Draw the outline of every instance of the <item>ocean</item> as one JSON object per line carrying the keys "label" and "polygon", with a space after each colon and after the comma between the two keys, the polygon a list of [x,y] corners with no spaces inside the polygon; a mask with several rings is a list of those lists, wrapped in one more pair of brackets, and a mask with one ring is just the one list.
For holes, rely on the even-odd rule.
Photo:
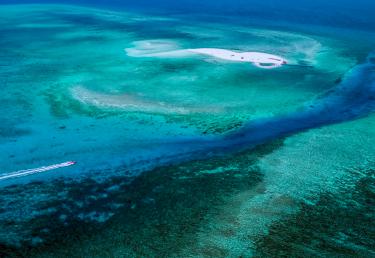
{"label": "ocean", "polygon": [[350,1],[228,1],[113,1],[1,1],[0,9],[0,153],[0,257],[337,257],[374,257],[375,151],[375,52],[375,4],[366,0]]}

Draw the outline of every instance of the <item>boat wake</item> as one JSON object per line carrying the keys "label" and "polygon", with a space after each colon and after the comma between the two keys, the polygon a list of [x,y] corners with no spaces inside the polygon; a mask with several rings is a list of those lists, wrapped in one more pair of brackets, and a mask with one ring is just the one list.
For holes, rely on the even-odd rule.
{"label": "boat wake", "polygon": [[72,161],[67,161],[69,162],[65,162],[53,165],[40,167],[39,168],[24,170],[17,171],[0,175],[0,181],[10,179],[22,177],[31,175],[48,171],[53,170],[60,168],[71,166],[76,164],[76,162]]}

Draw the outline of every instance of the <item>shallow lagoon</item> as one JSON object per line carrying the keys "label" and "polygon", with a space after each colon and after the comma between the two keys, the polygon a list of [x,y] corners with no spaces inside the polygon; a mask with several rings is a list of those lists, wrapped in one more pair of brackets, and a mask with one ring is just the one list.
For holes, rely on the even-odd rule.
{"label": "shallow lagoon", "polygon": [[[350,68],[363,60],[371,49],[373,35],[364,33],[364,41],[355,44],[346,37],[346,31],[338,29],[329,37],[331,29],[317,27],[315,32],[267,22],[263,26],[244,24],[235,19],[223,25],[218,17],[193,21],[181,15],[169,17],[108,11],[71,6],[29,5],[2,7],[1,33],[2,65],[0,80],[5,93],[1,96],[1,141],[0,151],[1,171],[7,172],[72,160],[77,161],[77,166],[10,182],[3,182],[1,220],[3,230],[0,236],[9,253],[28,252],[36,255],[60,257],[77,253],[77,248],[85,255],[102,257],[111,254],[137,256],[189,256],[218,257],[271,254],[283,251],[285,233],[299,213],[308,210],[312,217],[322,198],[327,195],[336,200],[342,191],[357,193],[356,185],[373,175],[373,150],[371,139],[375,136],[372,117],[352,122],[319,129],[280,139],[257,148],[236,154],[156,168],[161,164],[166,165],[162,158],[189,152],[189,146],[176,146],[174,142],[220,135],[238,128],[249,120],[280,115],[296,110],[335,87]],[[313,68],[289,67],[264,71],[247,64],[234,64],[199,58],[166,59],[128,56],[124,49],[138,50],[146,45],[158,48],[176,48],[218,47],[247,51],[255,49],[285,56],[289,60],[311,64]],[[328,235],[339,250],[319,246],[305,247],[312,252],[331,254],[339,253],[372,254],[371,239],[363,240],[361,249],[356,247],[357,237],[341,231],[344,244],[337,244],[335,236]],[[321,238],[300,232],[296,236],[306,237],[312,241],[327,241],[323,233]],[[308,252],[304,247],[292,246],[286,253]],[[357,213],[368,208],[366,202],[359,201]],[[267,228],[273,228],[272,234],[267,234]],[[54,226],[48,225],[53,217]]]}
{"label": "shallow lagoon", "polygon": [[[79,161],[80,169],[92,168],[109,162],[111,166],[128,162],[123,150],[141,142],[158,141],[181,135],[194,136],[206,133],[224,132],[248,120],[292,111],[304,103],[334,86],[336,81],[354,64],[357,56],[348,56],[343,48],[336,47],[334,40],[296,33],[266,29],[252,28],[236,25],[222,25],[219,30],[216,23],[184,23],[182,18],[143,17],[139,15],[118,13],[74,7],[44,6],[4,7],[7,13],[2,21],[4,29],[3,46],[5,58],[5,70],[4,80],[6,88],[2,108],[7,115],[2,126],[2,134],[25,134],[21,141],[8,141],[2,145],[2,161],[11,158],[12,162],[2,163],[2,170],[10,171],[42,165],[46,162],[52,164],[65,159]],[[313,64],[315,69],[285,68],[269,71],[263,71],[246,64],[227,64],[213,59],[203,60],[196,58],[135,58],[126,55],[124,49],[136,49],[140,43],[156,45],[155,52],[162,46],[181,48],[212,46],[242,50],[267,51],[282,55],[289,59]],[[96,156],[94,149],[101,149]]]}

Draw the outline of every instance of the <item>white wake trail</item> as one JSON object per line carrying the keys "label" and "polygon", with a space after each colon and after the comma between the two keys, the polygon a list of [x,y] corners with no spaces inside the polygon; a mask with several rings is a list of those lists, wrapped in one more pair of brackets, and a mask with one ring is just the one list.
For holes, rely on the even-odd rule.
{"label": "white wake trail", "polygon": [[0,181],[9,179],[21,177],[39,173],[48,171],[60,168],[71,166],[77,163],[73,161],[68,161],[66,162],[65,162],[48,166],[45,166],[33,169],[23,170],[13,172],[0,175]]}

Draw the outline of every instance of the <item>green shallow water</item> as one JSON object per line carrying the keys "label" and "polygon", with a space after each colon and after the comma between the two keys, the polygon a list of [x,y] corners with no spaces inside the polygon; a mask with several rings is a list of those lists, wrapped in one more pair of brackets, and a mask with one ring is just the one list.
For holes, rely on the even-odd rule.
{"label": "green shallow water", "polygon": [[[143,138],[145,142],[172,136],[198,136],[204,133],[221,133],[239,126],[245,121],[261,117],[266,117],[291,111],[334,86],[336,81],[361,57],[357,52],[350,54],[348,46],[335,39],[293,31],[254,27],[237,24],[199,21],[191,22],[183,17],[172,17],[168,18],[130,13],[121,13],[69,6],[40,5],[2,6],[1,28],[4,35],[1,40],[3,69],[1,79],[5,92],[1,97],[2,101],[1,110],[6,116],[2,117],[1,133],[4,144],[0,153],[2,161],[1,169],[7,172],[61,162],[61,158],[80,161],[81,170],[118,165],[143,156],[144,149],[140,147],[140,153],[129,158],[120,150],[134,148],[134,139]],[[137,58],[126,55],[124,49],[137,49],[137,43],[150,44],[156,41],[169,48],[220,47],[245,51],[266,51],[284,56],[293,63],[298,61],[313,64],[313,69],[291,67],[268,71],[261,70],[250,65],[225,63],[207,58]],[[108,166],[108,158],[113,163]]]}
{"label": "green shallow water", "polygon": [[[9,183],[0,189],[0,254],[29,257],[260,257],[299,256],[303,254],[322,257],[334,255],[369,257],[373,255],[373,224],[369,218],[373,212],[374,192],[372,188],[374,156],[373,138],[375,134],[373,117],[313,130],[277,140],[254,149],[237,154],[151,169],[146,164],[133,168],[126,164],[181,151],[158,145],[171,139],[223,133],[241,126],[245,121],[282,114],[295,110],[334,87],[345,73],[371,50],[372,34],[361,34],[362,43],[353,44],[344,31],[328,28],[302,28],[266,23],[262,26],[234,21],[222,23],[219,17],[192,20],[182,15],[167,17],[126,12],[116,12],[81,7],[49,5],[1,6],[0,32],[1,60],[0,84],[4,90],[0,98],[0,170],[6,172],[73,160],[78,160],[77,167]],[[172,50],[189,48],[216,47],[247,51],[263,51],[284,56],[291,61],[312,64],[313,68],[289,67],[266,71],[244,64],[227,63],[208,58],[156,58],[127,56],[125,49],[141,50],[143,45],[158,50]],[[335,228],[329,227],[330,221],[334,221]]]}

